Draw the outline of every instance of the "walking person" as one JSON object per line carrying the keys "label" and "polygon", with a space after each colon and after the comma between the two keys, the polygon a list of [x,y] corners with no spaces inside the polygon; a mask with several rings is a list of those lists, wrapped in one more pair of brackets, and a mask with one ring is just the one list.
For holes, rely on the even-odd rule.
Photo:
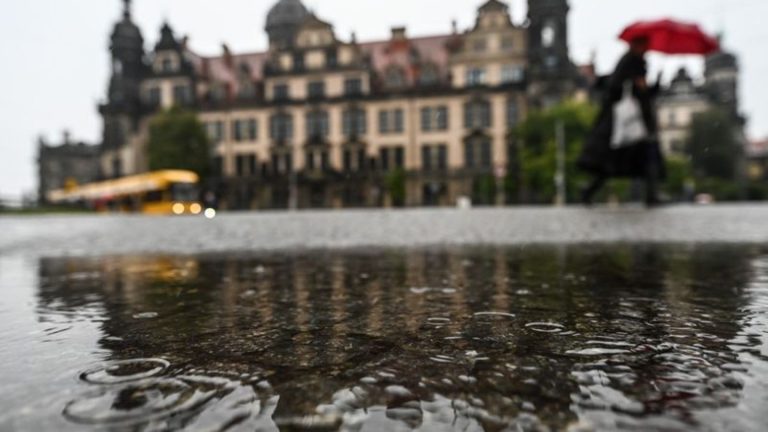
{"label": "walking person", "polygon": [[[647,68],[645,56],[649,49],[649,38],[642,36],[631,39],[629,50],[621,59],[613,73],[604,84],[602,106],[594,127],[587,140],[578,162],[580,168],[592,174],[593,178],[591,184],[582,191],[582,200],[585,205],[591,205],[595,196],[610,178],[641,178],[645,180],[645,201],[648,206],[660,204],[657,193],[658,183],[665,175],[664,162],[657,136],[658,128],[654,101],[659,91],[659,82],[651,87],[646,80]],[[629,93],[640,108],[644,130],[641,138],[633,142],[617,144],[615,130],[616,126],[615,109],[618,103],[629,97]]]}

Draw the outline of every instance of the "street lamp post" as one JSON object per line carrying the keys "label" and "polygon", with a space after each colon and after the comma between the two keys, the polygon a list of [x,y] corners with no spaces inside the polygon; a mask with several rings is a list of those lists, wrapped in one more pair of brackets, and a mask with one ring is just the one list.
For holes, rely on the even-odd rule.
{"label": "street lamp post", "polygon": [[567,201],[566,178],[566,157],[565,134],[564,124],[562,120],[558,120],[556,126],[557,166],[557,171],[555,177],[555,183],[557,192],[555,205],[559,206],[564,206]]}

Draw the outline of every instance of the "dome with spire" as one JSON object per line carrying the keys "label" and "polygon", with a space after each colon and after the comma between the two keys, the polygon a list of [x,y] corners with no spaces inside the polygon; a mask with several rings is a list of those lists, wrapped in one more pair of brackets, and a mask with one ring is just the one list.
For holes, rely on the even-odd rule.
{"label": "dome with spire", "polygon": [[139,28],[131,19],[131,0],[123,0],[124,4],[123,19],[116,24],[111,35],[111,50],[116,57],[141,57],[143,54],[143,37]]}
{"label": "dome with spire", "polygon": [[266,30],[269,36],[270,44],[279,48],[289,47],[293,45],[295,36],[298,29],[310,13],[300,0],[281,0],[268,12],[266,23]]}

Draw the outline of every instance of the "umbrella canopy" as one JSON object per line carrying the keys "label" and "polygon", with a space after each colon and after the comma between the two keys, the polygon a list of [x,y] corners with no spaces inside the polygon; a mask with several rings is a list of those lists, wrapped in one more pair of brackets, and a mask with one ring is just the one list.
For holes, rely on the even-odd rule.
{"label": "umbrella canopy", "polygon": [[622,32],[620,39],[629,42],[640,37],[648,38],[650,50],[668,54],[698,54],[707,55],[719,50],[719,44],[718,40],[706,34],[695,24],[681,22],[669,19],[654,21],[642,21],[631,25]]}

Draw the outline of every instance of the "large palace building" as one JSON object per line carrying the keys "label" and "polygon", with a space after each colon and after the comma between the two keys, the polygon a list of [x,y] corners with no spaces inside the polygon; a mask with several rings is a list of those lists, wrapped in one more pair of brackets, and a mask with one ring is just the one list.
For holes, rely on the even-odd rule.
{"label": "large palace building", "polygon": [[338,37],[332,25],[311,12],[298,0],[280,0],[269,12],[266,25],[270,45],[266,52],[238,54],[224,46],[220,55],[212,57],[198,55],[165,24],[152,51],[145,53],[142,33],[131,17],[130,0],[125,0],[125,10],[111,37],[112,70],[107,101],[100,108],[104,124],[100,172],[108,178],[147,171],[146,146],[149,122],[156,111],[178,105],[197,112],[215,147],[212,162],[217,177],[206,186],[218,195],[221,206],[230,209],[444,205],[453,205],[459,197],[468,197],[478,204],[500,204],[513,199],[503,186],[507,176],[514,175],[515,142],[510,137],[511,128],[533,108],[549,106],[580,92],[579,73],[569,58],[567,17],[570,9],[566,0],[529,0],[528,18],[523,26],[514,24],[507,3],[490,0],[479,6],[474,27],[463,32],[455,27],[447,34],[425,37],[410,37],[405,28],[393,28],[389,40],[366,42]]}

